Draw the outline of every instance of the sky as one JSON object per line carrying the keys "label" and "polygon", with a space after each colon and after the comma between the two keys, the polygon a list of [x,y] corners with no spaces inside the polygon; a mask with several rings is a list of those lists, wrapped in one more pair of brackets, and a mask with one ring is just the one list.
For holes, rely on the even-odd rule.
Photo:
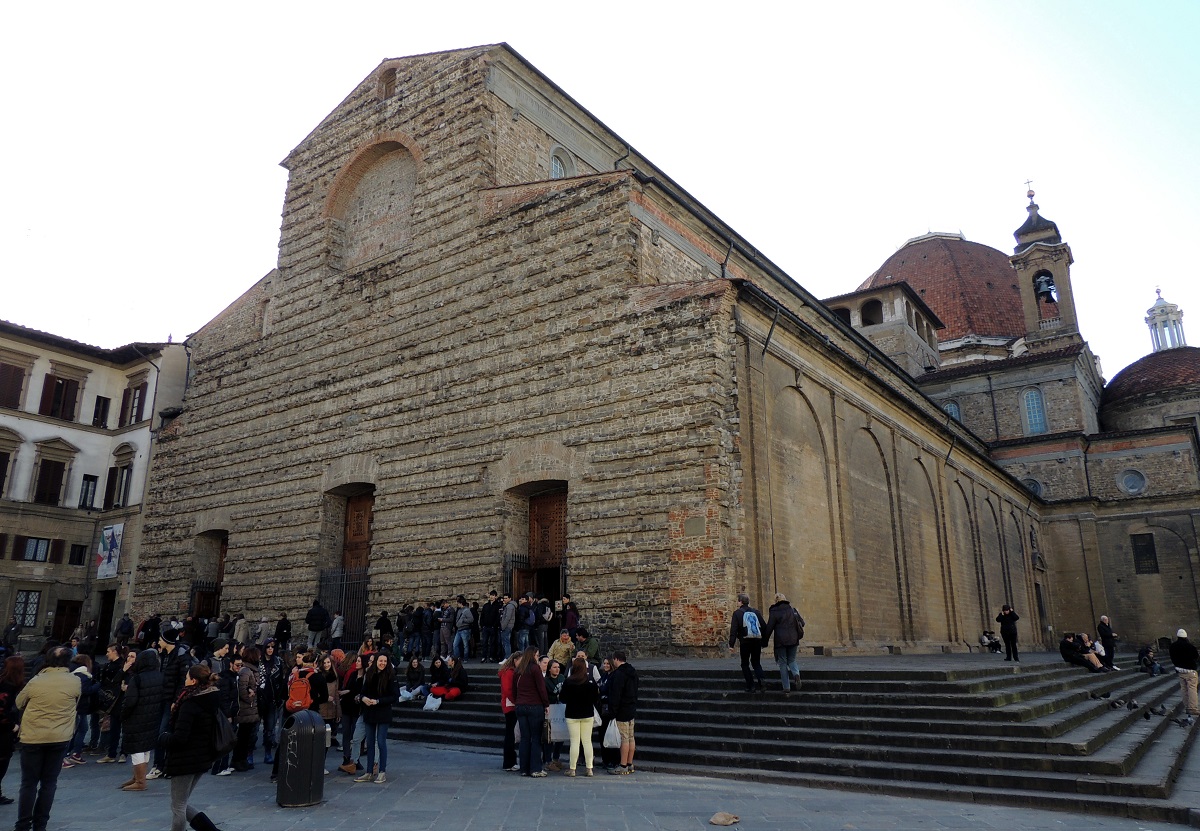
{"label": "sky", "polygon": [[[1075,258],[1072,277],[1080,326],[1108,377],[1151,350],[1144,318],[1157,290],[1200,320],[1200,280],[1193,262],[1200,233],[1200,3],[1019,0],[967,2],[868,2],[567,4],[530,2],[427,4],[344,2],[10,3],[0,13],[0,157],[6,161],[0,200],[0,319],[100,346],[185,339],[274,267],[286,175],[278,163],[384,58],[504,41],[511,46],[811,292],[824,298],[852,291],[908,238],[946,230],[1011,253],[1013,232],[1024,220],[1028,179],[1044,216],[1056,221]],[[1190,336],[1200,345],[1200,321]]]}

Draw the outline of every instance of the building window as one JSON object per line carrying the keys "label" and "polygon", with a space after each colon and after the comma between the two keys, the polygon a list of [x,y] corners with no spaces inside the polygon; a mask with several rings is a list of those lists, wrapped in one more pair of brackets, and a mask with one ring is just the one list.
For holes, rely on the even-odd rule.
{"label": "building window", "polygon": [[62,486],[65,478],[66,466],[65,462],[49,459],[41,459],[39,464],[33,501],[37,504],[48,505],[59,505],[61,501]]}
{"label": "building window", "polygon": [[81,566],[86,564],[88,547],[81,544],[72,544],[70,549],[68,565]]}
{"label": "building window", "polygon": [[571,154],[564,147],[557,146],[552,149],[550,156],[550,179],[556,179],[567,178],[576,175],[576,168],[574,160]]}
{"label": "building window", "polygon": [[42,538],[17,537],[13,559],[31,562],[44,562],[48,561],[51,540]]}
{"label": "building window", "polygon": [[26,372],[24,367],[8,363],[0,362],[0,407],[19,409],[21,404],[21,394],[23,389]]}
{"label": "building window", "polygon": [[1025,435],[1034,435],[1046,433],[1048,429],[1043,395],[1040,389],[1034,388],[1026,390],[1022,395],[1023,409],[1025,419]]}
{"label": "building window", "polygon": [[93,509],[98,485],[98,477],[94,475],[84,475],[82,482],[80,493],[79,508],[87,510]]}
{"label": "building window", "polygon": [[24,628],[32,628],[37,626],[40,601],[40,592],[36,591],[18,590],[16,594],[13,614]]}
{"label": "building window", "polygon": [[387,99],[395,96],[397,81],[397,73],[395,68],[387,68],[381,74],[379,80],[379,94],[382,99]]}
{"label": "building window", "polygon": [[835,316],[848,326],[852,325],[850,309],[843,307],[839,307],[831,310]]}
{"label": "building window", "polygon": [[49,373],[45,376],[39,414],[68,421],[75,421],[75,412],[79,391],[79,382],[72,378],[61,378]]}
{"label": "building window", "polygon": [[132,464],[126,464],[117,467],[117,478],[114,505],[114,507],[126,507],[129,503],[130,488],[132,479]]}
{"label": "building window", "polygon": [[100,428],[107,428],[111,399],[103,396],[96,396],[92,421],[92,426]]}
{"label": "building window", "polygon": [[1139,471],[1132,469],[1126,469],[1119,474],[1117,478],[1118,487],[1124,492],[1130,495],[1137,495],[1142,493],[1146,490],[1147,482],[1146,477]]}
{"label": "building window", "polygon": [[149,383],[144,380],[130,385],[123,394],[119,427],[124,427],[141,422],[144,417],[144,407]]}
{"label": "building window", "polygon": [[961,421],[961,413],[959,405],[956,401],[950,400],[952,401],[946,401],[943,405],[943,410],[957,421]]}
{"label": "building window", "polygon": [[1043,485],[1037,480],[1031,478],[1021,479],[1023,486],[1035,496],[1042,497],[1044,492]]}
{"label": "building window", "polygon": [[1134,562],[1135,574],[1159,574],[1159,568],[1153,534],[1135,534],[1130,536]]}
{"label": "building window", "polygon": [[0,498],[4,498],[7,477],[11,462],[11,455],[6,451],[0,451]]}

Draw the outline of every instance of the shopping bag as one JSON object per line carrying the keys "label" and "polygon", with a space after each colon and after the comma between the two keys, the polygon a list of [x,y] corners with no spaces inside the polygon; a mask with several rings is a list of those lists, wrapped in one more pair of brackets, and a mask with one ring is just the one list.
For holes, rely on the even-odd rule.
{"label": "shopping bag", "polygon": [[604,735],[602,744],[604,748],[614,749],[621,747],[621,741],[617,721],[610,721]]}
{"label": "shopping bag", "polygon": [[424,705],[422,709],[428,711],[436,711],[440,708],[443,699],[432,695],[426,697]]}

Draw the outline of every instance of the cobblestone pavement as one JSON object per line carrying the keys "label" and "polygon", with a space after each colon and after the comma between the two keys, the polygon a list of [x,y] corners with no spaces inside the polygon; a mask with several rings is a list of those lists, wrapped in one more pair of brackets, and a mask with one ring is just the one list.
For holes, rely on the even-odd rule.
{"label": "cobblestone pavement", "polygon": [[[323,804],[310,808],[279,808],[267,766],[226,777],[206,776],[194,794],[193,805],[209,814],[223,831],[289,831],[302,829],[482,831],[617,831],[643,829],[701,831],[715,812],[724,811],[741,817],[734,829],[778,829],[782,831],[895,831],[909,829],[1002,829],[1006,831],[1096,831],[1177,830],[1183,826],[1054,812],[748,783],[641,771],[629,776],[566,777],[558,773],[536,781],[499,770],[499,754],[397,742],[389,746],[388,784],[357,784],[334,767],[336,751],[330,751],[331,772],[325,779]],[[123,793],[114,786],[129,776],[129,766],[89,764],[63,771],[48,831],[75,831],[167,829],[170,823],[168,781],[155,779],[145,793]],[[19,767],[16,758],[4,782],[4,792],[15,797],[19,787]],[[15,821],[16,805],[0,806],[0,829]]]}

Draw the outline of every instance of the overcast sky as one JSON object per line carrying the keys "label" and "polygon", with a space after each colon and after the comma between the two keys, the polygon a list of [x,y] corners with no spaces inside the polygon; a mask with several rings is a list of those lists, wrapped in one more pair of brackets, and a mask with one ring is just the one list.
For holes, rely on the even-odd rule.
{"label": "overcast sky", "polygon": [[1025,181],[1031,178],[1043,215],[1057,222],[1076,259],[1072,274],[1081,326],[1108,377],[1151,350],[1143,319],[1157,288],[1184,308],[1193,343],[1200,345],[1200,280],[1194,263],[1200,224],[1200,3],[1192,2],[1004,2],[641,4],[493,3],[9,3],[0,16],[0,85],[5,125],[0,134],[5,170],[0,212],[0,318],[96,345],[185,338],[273,267],[286,177],[278,162],[384,58],[505,41],[818,297],[850,292],[910,237],[951,230],[1011,254],[1012,232],[1025,220]]}

